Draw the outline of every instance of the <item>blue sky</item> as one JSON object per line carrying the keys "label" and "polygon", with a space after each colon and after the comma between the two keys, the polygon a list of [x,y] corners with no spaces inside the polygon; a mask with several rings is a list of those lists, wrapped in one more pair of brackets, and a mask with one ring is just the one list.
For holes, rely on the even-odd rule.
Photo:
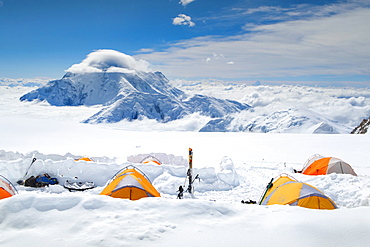
{"label": "blue sky", "polygon": [[98,0],[0,0],[0,77],[17,78],[28,78],[43,76],[54,78],[61,78],[69,67],[82,61],[91,52],[101,49],[112,49],[148,61],[154,70],[159,70],[171,79],[219,79],[227,81],[251,82],[255,81],[288,82],[349,86],[354,85],[370,86],[370,0],[331,1],[293,0],[276,1],[266,0],[181,0]]}

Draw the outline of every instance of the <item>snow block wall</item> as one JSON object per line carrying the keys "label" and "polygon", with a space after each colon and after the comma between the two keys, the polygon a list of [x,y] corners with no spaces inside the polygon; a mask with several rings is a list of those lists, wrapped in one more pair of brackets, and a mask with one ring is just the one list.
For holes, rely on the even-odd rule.
{"label": "snow block wall", "polygon": [[[176,156],[169,154],[154,154],[166,162],[170,161],[173,164],[164,164],[160,165],[152,164],[144,164],[132,162],[127,162],[118,164],[112,159],[107,162],[86,161],[82,160],[77,161],[69,155],[63,156],[43,155],[39,153],[35,156],[39,156],[30,168],[32,157],[25,158],[23,154],[2,151],[0,153],[0,174],[8,178],[11,182],[15,183],[19,180],[46,173],[53,177],[57,178],[60,185],[64,184],[66,180],[73,182],[94,182],[95,185],[100,187],[105,186],[114,175],[122,169],[128,166],[134,166],[142,171],[150,180],[159,192],[171,195],[176,195],[179,186],[185,184],[188,165],[182,157]],[[239,185],[238,176],[230,159],[225,158],[221,161],[219,172],[212,167],[208,167],[197,169],[193,168],[193,174],[199,174],[200,179],[194,182],[195,191],[200,192],[219,190],[229,190]],[[146,155],[129,156],[129,160],[137,160]],[[100,159],[96,156],[95,161]],[[102,156],[101,160],[105,160]]]}

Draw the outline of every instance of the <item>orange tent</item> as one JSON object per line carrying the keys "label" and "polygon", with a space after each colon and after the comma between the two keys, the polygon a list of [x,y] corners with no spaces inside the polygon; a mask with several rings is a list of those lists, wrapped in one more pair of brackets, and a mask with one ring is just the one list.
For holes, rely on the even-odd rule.
{"label": "orange tent", "polygon": [[324,175],[332,173],[345,174],[350,174],[356,176],[358,176],[357,175],[349,164],[337,158],[331,157],[324,157],[319,155],[315,155],[309,159],[302,170],[302,174],[311,175]]}
{"label": "orange tent", "polygon": [[75,161],[81,161],[79,160],[87,161],[91,161],[93,160],[87,157],[81,157],[83,158],[75,159]]}
{"label": "orange tent", "polygon": [[121,198],[133,200],[137,200],[146,197],[160,197],[160,193],[155,189],[147,177],[136,168],[135,167],[129,168],[126,167],[116,174],[100,194],[101,195],[106,195],[117,198]]}
{"label": "orange tent", "polygon": [[147,157],[140,162],[140,163],[145,164],[151,164],[162,165],[160,161],[156,158],[153,156],[149,156]]}
{"label": "orange tent", "polygon": [[2,199],[10,197],[18,193],[14,186],[9,180],[4,177],[0,175],[0,199]]}

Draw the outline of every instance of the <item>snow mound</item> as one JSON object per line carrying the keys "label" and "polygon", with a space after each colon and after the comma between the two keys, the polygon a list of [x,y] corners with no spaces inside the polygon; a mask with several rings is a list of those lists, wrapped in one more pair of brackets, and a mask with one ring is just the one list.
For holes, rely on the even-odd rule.
{"label": "snow mound", "polygon": [[237,173],[234,167],[234,165],[231,159],[230,158],[225,156],[221,161],[220,166],[220,173],[218,173],[218,178],[225,183],[230,185],[235,186],[233,187],[239,186],[239,178]]}

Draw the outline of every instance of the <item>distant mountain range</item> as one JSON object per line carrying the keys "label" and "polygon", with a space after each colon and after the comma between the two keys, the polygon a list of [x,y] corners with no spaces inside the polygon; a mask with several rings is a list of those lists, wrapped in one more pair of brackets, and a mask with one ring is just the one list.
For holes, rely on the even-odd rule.
{"label": "distant mountain range", "polygon": [[[98,112],[86,119],[82,120],[83,123],[116,123],[126,119],[130,121],[137,120],[154,119],[162,123],[180,119],[194,113],[211,118],[209,122],[198,131],[205,132],[242,132],[275,133],[304,133],[327,134],[350,133],[353,128],[311,109],[305,109],[301,107],[292,107],[284,109],[277,109],[261,115],[256,114],[254,108],[248,104],[236,101],[198,94],[194,94],[195,89],[199,86],[204,90],[218,83],[212,81],[210,85],[206,83],[192,83],[193,86],[183,85],[184,89],[192,88],[192,93],[186,93],[173,85],[161,72],[152,72],[146,68],[146,61],[137,61],[133,57],[111,50],[100,50],[90,54],[79,64],[75,64],[69,69],[62,79],[41,83],[38,88],[20,97],[20,101],[45,101],[54,106],[102,106]],[[365,97],[355,99],[352,95],[349,99],[352,105],[357,106],[365,105]],[[258,107],[264,106],[264,99],[254,92],[250,97],[257,102]],[[233,91],[233,85],[226,85],[223,90],[228,93]],[[262,85],[258,81],[255,85]],[[342,96],[337,99],[346,99]]]}
{"label": "distant mountain range", "polygon": [[51,78],[41,77],[37,77],[35,78],[20,78],[16,79],[6,78],[0,78],[0,86],[4,86],[15,87],[19,86],[26,87],[33,87],[37,86],[38,87],[43,86],[52,79]]}
{"label": "distant mountain range", "polygon": [[274,112],[268,115],[251,118],[245,117],[243,113],[230,115],[224,118],[215,119],[208,122],[200,131],[203,132],[246,132],[269,133],[296,133],[319,134],[332,134],[349,133],[350,129],[322,115],[310,110],[294,108],[291,108]]}
{"label": "distant mountain range", "polygon": [[[63,78],[59,80],[50,81],[47,85],[43,86],[24,95],[19,99],[22,101],[46,101],[50,104],[55,106],[104,105],[103,109],[89,118],[83,121],[85,123],[115,123],[124,119],[129,120],[155,119],[156,121],[166,122],[178,119],[190,114],[198,112],[203,115],[213,118],[217,118],[224,117],[231,113],[236,113],[250,108],[249,105],[230,100],[220,99],[202,95],[187,96],[184,92],[171,86],[167,78],[160,72],[150,72],[138,70],[125,61],[116,61],[127,58],[113,52],[109,52],[110,57],[104,61],[94,62],[92,67],[90,61],[86,68],[81,69],[83,61],[78,68],[81,72],[67,72]],[[98,72],[84,72],[94,70]]]}

